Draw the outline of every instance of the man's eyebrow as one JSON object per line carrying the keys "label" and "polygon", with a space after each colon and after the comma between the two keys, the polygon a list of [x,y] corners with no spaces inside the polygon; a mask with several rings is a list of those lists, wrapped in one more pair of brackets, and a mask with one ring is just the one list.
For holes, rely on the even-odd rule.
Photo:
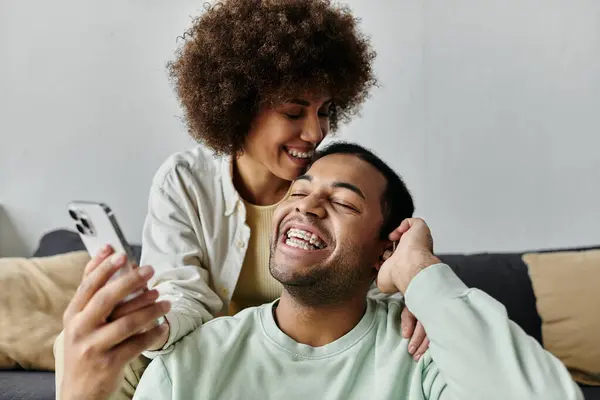
{"label": "man's eyebrow", "polygon": [[356,186],[352,184],[345,182],[341,182],[337,181],[339,182],[334,182],[331,187],[338,188],[344,188],[350,190],[354,192],[362,198],[366,200],[366,199],[362,191]]}
{"label": "man's eyebrow", "polygon": [[307,173],[296,178],[296,181],[301,180],[306,180],[310,182],[313,180],[312,176],[308,175]]}
{"label": "man's eyebrow", "polygon": [[[347,189],[352,191],[358,195],[362,198],[366,200],[366,198],[362,191],[356,186],[347,182],[337,181],[330,184],[334,188],[342,188]],[[296,181],[303,180],[305,180],[311,182],[313,181],[313,177],[311,175],[305,174],[296,178]]]}

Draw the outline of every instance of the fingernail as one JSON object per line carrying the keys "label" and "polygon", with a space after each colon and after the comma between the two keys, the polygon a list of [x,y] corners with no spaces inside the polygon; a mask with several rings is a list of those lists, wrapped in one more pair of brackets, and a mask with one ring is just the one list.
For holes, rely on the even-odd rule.
{"label": "fingernail", "polygon": [[111,246],[107,244],[101,249],[101,253],[105,254],[109,252],[111,250]]}
{"label": "fingernail", "polygon": [[145,266],[140,268],[139,267],[138,272],[139,274],[142,278],[147,279],[151,277],[153,273],[154,272],[152,267],[150,266]]}
{"label": "fingernail", "polygon": [[403,329],[402,330],[402,334],[403,338],[408,338],[408,330],[409,329],[405,328]]}
{"label": "fingernail", "polygon": [[170,302],[168,301],[164,301],[160,303],[161,310],[166,313],[170,310],[171,306]]}
{"label": "fingernail", "polygon": [[125,263],[126,259],[126,255],[122,253],[117,253],[113,255],[110,260],[111,264],[115,266]]}
{"label": "fingernail", "polygon": [[421,354],[417,354],[414,356],[414,360],[417,361],[421,358]]}
{"label": "fingernail", "polygon": [[415,351],[416,350],[416,346],[412,345],[413,346],[410,346],[408,350],[410,354],[413,354]]}

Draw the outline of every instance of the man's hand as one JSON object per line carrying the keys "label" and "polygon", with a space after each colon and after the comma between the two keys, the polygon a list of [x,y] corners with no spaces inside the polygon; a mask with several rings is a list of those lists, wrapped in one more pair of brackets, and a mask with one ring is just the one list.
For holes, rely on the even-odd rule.
{"label": "man's hand", "polygon": [[[148,292],[146,292],[142,295],[138,296],[133,299],[118,306],[110,316],[111,320],[115,320],[142,308],[148,306],[152,302],[156,300],[158,296],[158,294],[154,289],[149,297]],[[163,329],[160,334],[156,339],[146,350],[155,351],[163,348],[168,339],[170,331],[170,326],[165,318],[163,325]],[[150,329],[156,325],[156,321],[152,321],[150,325],[145,328]]]}
{"label": "man's hand", "polygon": [[[117,307],[111,315],[111,319],[115,319],[132,312],[147,305],[148,305],[147,298],[139,296]],[[154,351],[162,349],[168,340],[170,332],[170,326],[166,318],[164,321],[165,328],[157,339],[147,350]],[[97,256],[87,264],[84,270],[83,279],[85,279],[101,262]],[[109,247],[104,248],[99,256],[101,256],[104,251],[107,257],[111,252]],[[137,268],[137,265],[133,266]],[[155,298],[151,300],[157,300]]]}
{"label": "man's hand", "polygon": [[410,218],[403,221],[400,226],[389,235],[389,239],[394,242],[398,241],[397,247],[393,254],[386,260],[384,261],[379,270],[377,278],[377,285],[383,293],[394,293],[399,291],[404,294],[409,284],[416,275],[422,270],[427,267],[440,262],[438,258],[433,255],[433,240],[428,226],[422,219],[416,218]]}
{"label": "man's hand", "polygon": [[151,267],[136,268],[112,281],[108,281],[127,261],[125,256],[108,258],[113,250],[107,248],[89,262],[86,268],[83,279],[75,295],[69,304],[63,316],[65,339],[65,367],[62,385],[62,399],[104,399],[117,389],[126,364],[158,340],[166,329],[165,325],[154,326],[154,321],[168,311],[171,305],[167,302],[155,302],[159,294],[154,290],[147,291],[126,303],[121,303],[125,297],[146,287],[147,282],[154,272]]}
{"label": "man's hand", "polygon": [[156,340],[147,350],[153,351],[162,350],[164,346],[168,340],[170,333],[170,326],[167,319],[165,318],[163,325],[166,326],[164,330]]}

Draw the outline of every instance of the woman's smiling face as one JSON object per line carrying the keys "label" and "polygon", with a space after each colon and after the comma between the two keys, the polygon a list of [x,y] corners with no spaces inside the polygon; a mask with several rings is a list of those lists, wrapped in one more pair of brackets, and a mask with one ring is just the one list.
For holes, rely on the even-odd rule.
{"label": "woman's smiling face", "polygon": [[290,100],[282,104],[262,109],[255,118],[247,137],[243,151],[243,155],[263,165],[274,175],[282,179],[292,181],[306,170],[315,149],[325,137],[329,130],[329,119],[331,100],[330,96],[308,96],[304,95]]}

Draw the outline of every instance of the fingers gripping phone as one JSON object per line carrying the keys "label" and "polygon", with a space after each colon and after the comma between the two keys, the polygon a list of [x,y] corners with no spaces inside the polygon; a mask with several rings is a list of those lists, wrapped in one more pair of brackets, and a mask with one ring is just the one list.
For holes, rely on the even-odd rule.
{"label": "fingers gripping phone", "polygon": [[[109,281],[115,279],[136,267],[134,254],[131,247],[126,240],[113,212],[106,204],[93,202],[75,201],[68,204],[68,212],[90,256],[93,257],[100,252],[105,245],[110,245],[116,254],[125,254],[128,260],[125,266],[123,267],[112,276]],[[141,290],[126,297],[124,301],[130,300],[145,291]]]}

